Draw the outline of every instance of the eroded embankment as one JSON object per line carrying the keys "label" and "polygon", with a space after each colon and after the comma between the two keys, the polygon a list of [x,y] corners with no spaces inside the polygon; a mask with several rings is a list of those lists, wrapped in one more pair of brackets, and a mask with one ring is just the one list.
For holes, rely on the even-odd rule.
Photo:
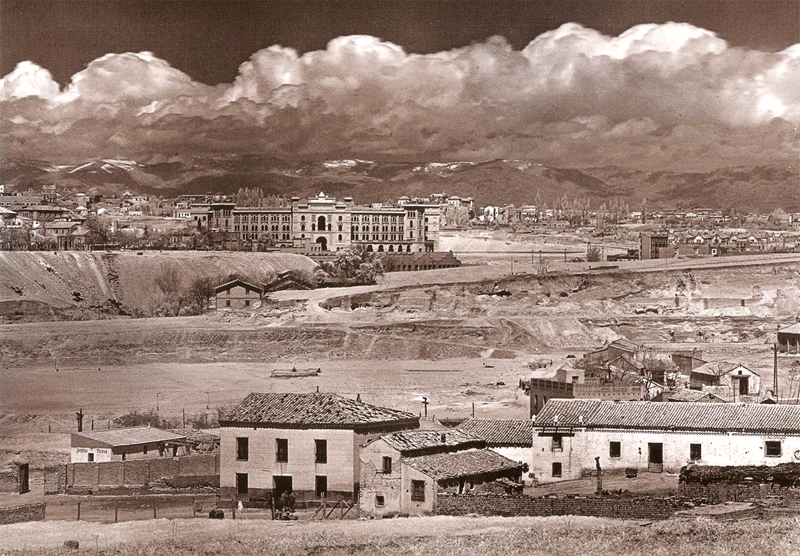
{"label": "eroded embankment", "polygon": [[166,266],[175,269],[174,278],[180,291],[187,293],[196,278],[207,276],[217,281],[235,272],[255,280],[287,270],[313,271],[317,264],[304,256],[279,253],[197,252],[145,252],[139,254],[132,252],[0,252],[0,315],[12,321],[84,319],[104,315],[152,315],[165,308],[165,297],[157,285],[157,278]]}

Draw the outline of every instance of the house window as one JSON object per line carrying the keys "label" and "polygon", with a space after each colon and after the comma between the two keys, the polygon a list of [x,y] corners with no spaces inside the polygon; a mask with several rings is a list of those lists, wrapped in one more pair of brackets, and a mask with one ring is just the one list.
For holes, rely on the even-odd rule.
{"label": "house window", "polygon": [[89,454],[88,452],[88,461],[90,462],[94,462],[94,460],[95,454],[90,452]]}
{"label": "house window", "polygon": [[250,300],[245,300],[244,304],[246,305],[244,306],[250,306]]}
{"label": "house window", "polygon": [[556,477],[558,478],[562,477],[562,466],[561,462],[553,462],[552,465],[552,477]]}
{"label": "house window", "polygon": [[327,464],[327,440],[321,439],[315,439],[315,463],[322,464]]}
{"label": "house window", "polygon": [[690,444],[690,460],[694,461],[698,461],[702,459],[702,449],[701,444]]}
{"label": "house window", "polygon": [[315,493],[317,497],[325,497],[327,494],[327,476],[315,476]]}
{"label": "house window", "polygon": [[782,451],[781,446],[781,441],[765,441],[765,456],[770,457],[777,457],[781,456]]}
{"label": "house window", "polygon": [[143,454],[147,454],[148,452],[148,447],[146,444],[143,449]]}
{"label": "house window", "polygon": [[243,437],[236,437],[237,453],[237,460],[246,461],[249,459],[249,438]]}
{"label": "house window", "polygon": [[229,307],[231,306],[231,302],[230,300],[226,300],[225,306]]}
{"label": "house window", "polygon": [[552,451],[563,451],[563,446],[562,437],[559,435],[554,435],[552,438],[552,442],[551,447]]}
{"label": "house window", "polygon": [[411,500],[414,501],[425,502],[425,481],[421,480],[412,480],[412,485]]}
{"label": "house window", "polygon": [[387,456],[384,456],[382,462],[383,460],[383,465],[382,472],[385,474],[391,474],[392,472],[392,458]]}
{"label": "house window", "polygon": [[611,458],[621,458],[621,442],[617,441],[611,441],[609,445],[609,454]]}
{"label": "house window", "polygon": [[376,495],[376,505],[377,507],[381,507],[385,506],[385,499],[384,495]]}
{"label": "house window", "polygon": [[282,439],[278,438],[280,439],[276,439],[276,462],[283,463],[288,462],[288,439]]}
{"label": "house window", "polygon": [[237,494],[244,495],[248,493],[248,473],[236,473],[236,482]]}

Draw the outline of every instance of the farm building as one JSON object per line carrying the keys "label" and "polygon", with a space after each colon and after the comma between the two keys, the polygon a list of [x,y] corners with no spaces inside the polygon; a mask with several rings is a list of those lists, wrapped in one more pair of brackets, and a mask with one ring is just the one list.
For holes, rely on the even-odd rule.
{"label": "farm building", "polygon": [[186,450],[186,436],[152,427],[134,427],[128,428],[80,432],[71,434],[71,463],[123,461],[129,459],[134,459],[183,455]]}
{"label": "farm building", "polygon": [[358,498],[360,474],[359,448],[364,443],[383,434],[419,428],[419,417],[411,413],[372,405],[333,394],[315,393],[311,394],[252,393],[220,420],[221,461],[221,496],[228,499],[251,499],[264,497],[271,490],[276,498],[285,491],[293,491],[299,501],[323,497],[351,499]]}
{"label": "farm building", "polygon": [[361,471],[359,503],[362,512],[374,516],[391,515],[407,512],[402,504],[403,500],[402,484],[403,480],[401,461],[405,458],[442,453],[448,453],[486,447],[486,442],[468,433],[458,430],[415,430],[384,435],[365,444],[360,451],[360,467]]}
{"label": "farm building", "polygon": [[532,465],[532,449],[533,421],[526,419],[468,419],[459,425],[458,429],[473,435],[486,441],[486,446],[493,451],[510,459],[523,464],[526,473]]}
{"label": "farm building", "polygon": [[728,394],[729,401],[755,401],[748,398],[759,395],[761,379],[757,373],[738,363],[722,362],[709,362],[692,370],[689,375],[689,383],[692,388],[708,389],[710,387],[724,387],[715,389],[715,393],[724,397]]}
{"label": "farm building", "polygon": [[402,459],[401,503],[404,513],[411,515],[418,515],[434,512],[437,492],[445,492],[461,494],[485,492],[502,493],[521,493],[522,487],[520,481],[523,470],[523,464],[509,459],[489,449],[475,449],[450,453],[442,453]]}
{"label": "farm building", "polygon": [[798,318],[798,322],[785,328],[779,330],[777,339],[779,350],[784,353],[795,354],[800,354],[800,318]]}
{"label": "farm building", "polygon": [[725,403],[725,400],[712,392],[695,390],[685,388],[674,390],[664,390],[652,399],[653,402],[693,402],[716,403]]}
{"label": "farm building", "polygon": [[536,417],[533,439],[533,471],[538,482],[543,483],[581,478],[583,472],[593,472],[597,456],[603,470],[622,470],[630,467],[652,472],[675,471],[690,463],[706,465],[776,465],[783,462],[800,461],[800,406],[754,404],[618,402],[552,399]]}
{"label": "farm building", "polygon": [[220,285],[215,288],[216,306],[218,310],[243,310],[256,308],[260,306],[263,293],[262,288],[248,283],[240,279],[236,279]]}

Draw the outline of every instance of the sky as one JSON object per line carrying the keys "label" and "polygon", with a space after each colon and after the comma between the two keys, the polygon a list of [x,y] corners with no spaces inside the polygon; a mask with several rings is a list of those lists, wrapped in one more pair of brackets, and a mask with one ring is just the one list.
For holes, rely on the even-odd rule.
{"label": "sky", "polygon": [[200,154],[251,153],[302,159],[359,158],[378,160],[454,160],[523,159],[570,167],[615,165],[653,169],[695,169],[754,164],[796,164],[800,159],[800,1],[708,0],[468,0],[446,1],[382,0],[337,1],[139,0],[72,1],[0,0],[0,139],[2,156],[70,163],[104,156],[160,162]]}

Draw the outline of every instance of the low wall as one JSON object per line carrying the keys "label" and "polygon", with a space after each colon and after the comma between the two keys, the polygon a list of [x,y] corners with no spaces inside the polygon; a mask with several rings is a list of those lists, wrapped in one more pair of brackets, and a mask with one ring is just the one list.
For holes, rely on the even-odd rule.
{"label": "low wall", "polygon": [[32,521],[44,521],[45,517],[45,503],[30,504],[7,507],[0,507],[0,525],[18,523]]}
{"label": "low wall", "polygon": [[435,515],[461,515],[474,514],[488,516],[545,516],[574,515],[612,518],[662,520],[671,517],[675,511],[683,508],[683,504],[672,499],[648,497],[636,498],[603,498],[597,497],[575,498],[536,498],[522,495],[508,496],[493,494],[459,495],[451,495],[439,493],[436,498]]}
{"label": "low wall", "polygon": [[703,483],[679,483],[679,495],[684,498],[704,499],[711,504],[718,504],[730,501],[757,501],[762,502],[773,501],[800,500],[800,488],[784,488],[769,484],[747,483]]}
{"label": "low wall", "polygon": [[174,458],[159,458],[140,460],[92,463],[73,463],[45,469],[45,494],[63,493],[68,489],[95,489],[112,486],[144,486],[165,478],[219,475],[219,454],[201,454]]}

